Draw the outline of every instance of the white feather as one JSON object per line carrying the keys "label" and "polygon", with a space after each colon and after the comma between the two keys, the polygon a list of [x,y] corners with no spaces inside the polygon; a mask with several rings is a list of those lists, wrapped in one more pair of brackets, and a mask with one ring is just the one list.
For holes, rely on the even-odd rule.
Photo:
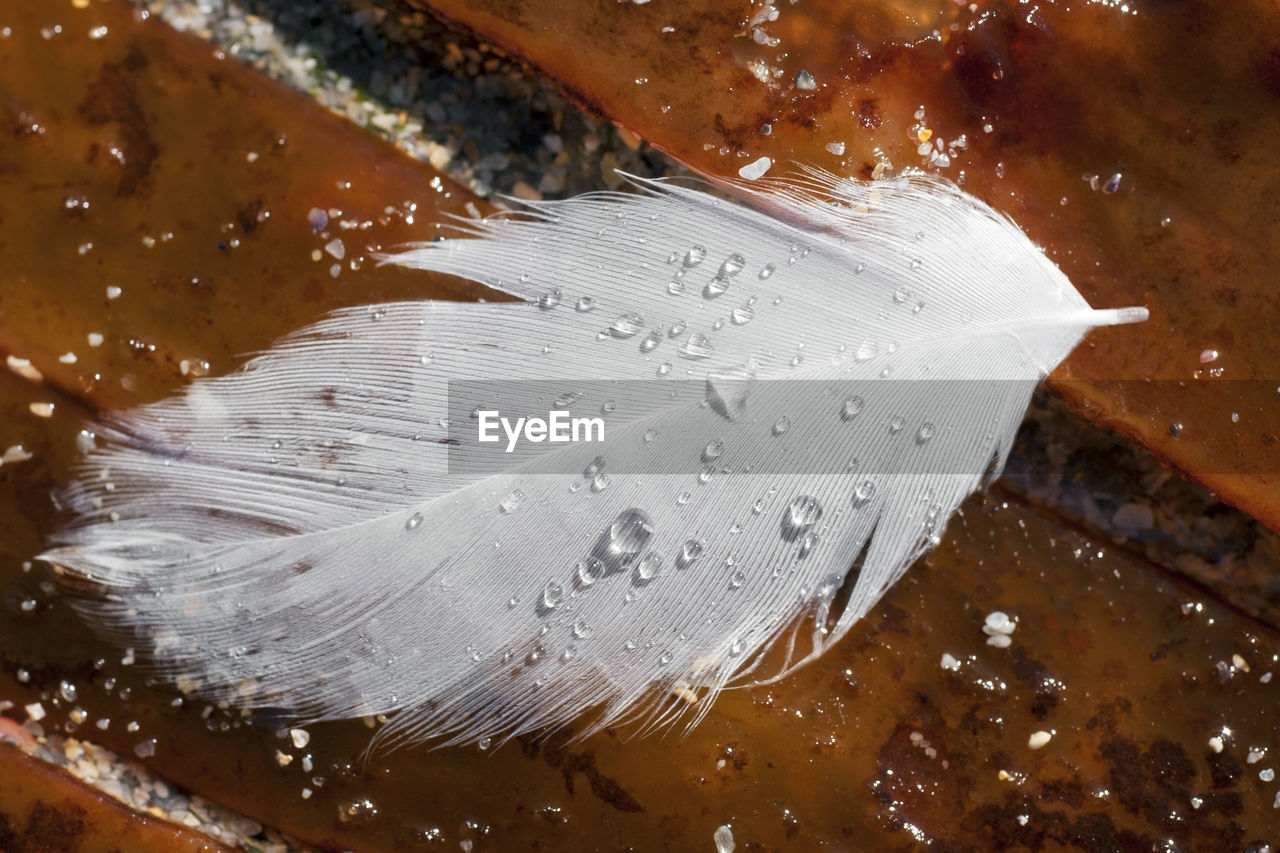
{"label": "white feather", "polygon": [[[730,679],[759,667],[769,643],[786,639],[769,665],[784,672],[833,644],[940,534],[949,514],[1004,460],[1035,382],[1058,364],[1091,326],[1145,319],[1145,310],[1095,311],[1011,222],[949,185],[917,177],[863,185],[811,173],[763,198],[784,220],[675,183],[641,183],[642,194],[600,194],[530,205],[524,214],[458,226],[473,238],[431,244],[392,258],[395,263],[468,277],[527,301],[507,304],[399,303],[341,311],[279,343],[232,376],[196,381],[183,393],[109,423],[68,500],[78,515],[43,556],[63,569],[93,623],[120,642],[147,650],[164,675],[194,680],[204,696],[311,720],[395,712],[392,738],[460,742],[546,729],[583,717],[581,733],[629,720],[648,726],[702,713]],[[486,403],[468,379],[503,380],[501,408],[526,415],[558,394],[577,395],[574,411],[608,411],[605,444],[571,444],[537,455],[497,456],[450,433],[448,414]],[[848,402],[835,383],[858,382],[860,402]]]}

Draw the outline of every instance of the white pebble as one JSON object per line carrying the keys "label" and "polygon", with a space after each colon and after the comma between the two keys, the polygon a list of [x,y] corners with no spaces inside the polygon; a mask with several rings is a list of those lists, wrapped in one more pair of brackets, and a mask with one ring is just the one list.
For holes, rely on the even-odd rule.
{"label": "white pebble", "polygon": [[33,402],[29,404],[29,411],[34,415],[45,418],[49,418],[53,416],[55,405],[53,402]]}
{"label": "white pebble", "polygon": [[952,671],[958,671],[960,667],[960,661],[949,653],[943,653],[940,662],[940,666],[944,669]]}
{"label": "white pebble", "polygon": [[1012,641],[1010,636],[1006,634],[997,634],[987,638],[987,645],[999,648],[1007,648],[1011,645]]}
{"label": "white pebble", "polygon": [[1215,735],[1208,740],[1208,745],[1213,752],[1220,753],[1224,750],[1224,744],[1222,738]]}
{"label": "white pebble", "polygon": [[95,332],[90,332],[87,336],[88,345],[92,347],[100,347],[104,341],[104,337],[101,333]]}
{"label": "white pebble", "polygon": [[77,362],[77,355],[73,352],[69,351],[58,357],[59,362],[65,364],[73,364]]}
{"label": "white pebble", "polygon": [[12,372],[24,378],[34,382],[41,382],[43,377],[39,370],[34,367],[28,359],[15,357],[17,356],[7,355],[7,365]]}
{"label": "white pebble", "polygon": [[292,742],[296,748],[302,749],[308,745],[310,739],[310,735],[305,729],[295,728],[289,731]]}
{"label": "white pebble", "polygon": [[24,709],[29,719],[33,721],[38,721],[43,719],[46,715],[45,710],[40,702],[24,705]]}
{"label": "white pebble", "polygon": [[1037,750],[1043,747],[1049,743],[1052,737],[1050,732],[1044,730],[1040,730],[1031,734],[1028,740],[1028,746],[1030,749]]}
{"label": "white pebble", "polygon": [[716,829],[713,835],[713,840],[715,844],[716,853],[733,853],[736,846],[730,825],[722,825]]}
{"label": "white pebble", "polygon": [[20,444],[9,446],[0,457],[0,465],[25,461],[33,458],[33,455],[29,452]]}
{"label": "white pebble", "polygon": [[1275,771],[1271,768],[1267,768],[1259,771],[1259,778],[1265,782],[1272,782],[1275,778]]}
{"label": "white pebble", "polygon": [[1013,633],[1017,624],[1015,620],[1010,618],[1007,614],[1001,611],[993,611],[987,615],[982,629],[984,633],[990,636],[999,635],[1008,635]]}
{"label": "white pebble", "polygon": [[772,166],[772,161],[768,156],[764,156],[740,168],[738,174],[743,178],[747,180],[755,180],[764,176]]}
{"label": "white pebble", "polygon": [[1246,759],[1246,763],[1253,764],[1260,760],[1265,755],[1265,751],[1253,747],[1248,753]]}
{"label": "white pebble", "polygon": [[345,257],[345,247],[342,239],[334,238],[324,245],[324,250],[334,258],[340,260]]}
{"label": "white pebble", "polygon": [[110,285],[106,287],[106,295],[108,300],[114,300],[118,298],[122,295],[122,288],[115,285]]}

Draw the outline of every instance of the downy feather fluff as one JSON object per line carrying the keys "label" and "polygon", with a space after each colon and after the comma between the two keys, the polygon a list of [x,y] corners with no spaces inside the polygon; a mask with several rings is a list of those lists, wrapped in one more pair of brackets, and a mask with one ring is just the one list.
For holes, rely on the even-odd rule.
{"label": "downy feather fluff", "polygon": [[[394,712],[388,736],[396,742],[471,742],[579,722],[580,734],[627,721],[642,730],[681,718],[694,723],[732,678],[773,676],[814,657],[840,638],[937,538],[960,502],[1002,466],[1035,383],[1063,359],[1091,326],[1146,319],[1145,309],[1095,311],[1012,222],[952,186],[920,176],[863,184],[809,172],[760,198],[777,217],[679,183],[638,181],[637,194],[598,193],[458,226],[460,236],[392,256],[392,263],[463,276],[525,300],[515,303],[406,302],[343,310],[290,336],[231,376],[197,380],[171,399],[131,411],[104,425],[67,502],[76,515],[48,550],[94,626],[206,697],[310,721]],[[510,382],[502,407],[527,414],[562,393],[576,412],[605,413],[605,443],[570,444],[494,467],[460,465],[449,422],[451,382],[480,379]],[[805,465],[775,465],[787,453],[808,455]],[[455,413],[490,402],[453,399]],[[847,397],[832,382],[856,382]],[[943,399],[937,387],[964,388]]]}

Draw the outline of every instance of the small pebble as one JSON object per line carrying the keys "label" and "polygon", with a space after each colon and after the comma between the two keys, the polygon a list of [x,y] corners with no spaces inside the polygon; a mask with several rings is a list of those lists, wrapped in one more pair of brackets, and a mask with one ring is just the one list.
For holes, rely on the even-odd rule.
{"label": "small pebble", "polygon": [[1030,735],[1028,742],[1028,747],[1033,750],[1037,750],[1043,747],[1049,743],[1052,737],[1050,732],[1043,730],[1038,730]]}

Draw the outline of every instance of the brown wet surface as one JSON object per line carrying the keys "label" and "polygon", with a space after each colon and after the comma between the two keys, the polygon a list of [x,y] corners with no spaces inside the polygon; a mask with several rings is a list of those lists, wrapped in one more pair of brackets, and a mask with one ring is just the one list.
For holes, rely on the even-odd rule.
{"label": "brown wet surface", "polygon": [[199,833],[132,811],[66,773],[4,744],[0,744],[0,849],[8,853],[119,853],[123,851],[155,851],[163,853],[229,853],[230,849]]}
{"label": "brown wet surface", "polygon": [[[244,355],[340,306],[427,296],[460,298],[477,290],[457,281],[375,266],[369,250],[431,237],[431,224],[477,200],[469,192],[236,61],[155,21],[140,25],[127,4],[96,2],[83,11],[66,4],[27,0],[5,4],[3,25],[12,32],[0,45],[0,351],[30,360],[50,382],[107,408],[152,401],[199,372],[225,373]],[[317,229],[309,217],[314,207],[331,220]]]}
{"label": "brown wet surface", "polygon": [[[1272,149],[1280,127],[1280,15],[1271,3],[1180,0],[1025,4],[1004,0],[853,3],[830,0],[779,3],[772,23],[763,4],[590,2],[565,4],[535,0],[407,0],[476,32],[559,82],[576,99],[705,174],[733,177],[756,157],[813,164],[841,174],[870,177],[879,162],[937,170],[1009,214],[1042,246],[1095,306],[1146,305],[1150,323],[1096,331],[1056,374],[1090,380],[1058,388],[1080,412],[1131,436],[1269,525],[1280,529],[1280,322],[1280,297],[1274,283],[1280,260],[1280,167]],[[1173,380],[1215,387],[1193,393],[1168,383],[1112,385],[1099,379]],[[802,70],[812,75],[815,89],[796,87]]]}
{"label": "brown wet surface", "polygon": [[[930,839],[944,849],[1142,849],[1171,840],[1181,849],[1238,849],[1280,837],[1273,768],[1280,772],[1279,634],[1144,564],[1017,504],[975,499],[951,526],[944,546],[907,576],[854,632],[819,662],[772,687],[731,692],[691,736],[628,740],[618,731],[568,745],[561,734],[490,749],[407,750],[360,762],[372,732],[362,722],[312,727],[306,745],[146,682],[77,623],[41,565],[24,565],[54,521],[49,491],[67,479],[84,416],[70,396],[7,372],[0,374],[0,451],[20,444],[33,458],[0,465],[0,700],[43,703],[46,729],[74,729],[209,797],[330,849],[491,849],[709,849],[714,828],[729,823],[740,850],[899,849]],[[376,217],[366,239],[393,243],[411,235],[403,223],[377,224],[377,213],[427,182],[430,175],[292,95],[156,25],[134,26],[119,6],[94,5],[89,12],[56,11],[70,41],[37,55],[43,40],[15,29],[0,58],[0,91],[14,114],[40,109],[44,135],[0,136],[0,163],[23,165],[4,172],[0,334],[59,386],[102,405],[153,398],[182,381],[180,359],[205,358],[214,372],[331,306],[397,295],[449,295],[436,283],[366,266],[327,279],[330,257],[311,262],[310,251],[352,231],[313,235],[306,211],[336,204],[335,146],[347,164],[382,164],[359,168],[343,217]],[[132,195],[118,196],[125,172],[82,163],[85,150],[130,136],[120,127],[83,118],[84,92],[116,67],[146,118],[155,159]],[[272,217],[252,232],[220,229],[243,199],[261,195]],[[1010,649],[988,647],[980,625],[997,608],[1019,619]],[[277,156],[238,135],[256,126],[263,141],[285,127],[290,141]],[[90,219],[65,219],[67,193],[88,194]],[[203,201],[170,241],[158,240],[192,197]],[[56,16],[34,0],[17,8],[38,29]],[[221,145],[192,148],[168,143],[226,132]],[[164,100],[185,80],[198,111]],[[82,35],[104,15],[113,33],[98,43]],[[165,167],[172,150],[191,151],[191,168]],[[417,215],[435,221],[430,190],[422,189]],[[1027,739],[1038,730],[1053,732],[1049,744],[1032,751]],[[251,170],[270,156],[286,157],[266,174]],[[105,336],[100,349],[80,344],[95,329]],[[123,294],[105,299],[114,269]],[[956,672],[939,666],[944,652],[960,662]],[[189,285],[191,275],[220,283],[210,288]],[[75,701],[61,698],[63,681],[75,686]],[[66,721],[76,707],[86,715],[78,727]],[[65,350],[78,353],[75,365],[56,361]],[[53,89],[27,88],[42,73]],[[205,62],[227,76],[196,74]],[[34,55],[47,66],[38,74],[27,66]],[[48,419],[31,407],[55,402]],[[119,384],[132,373],[137,392]]]}

